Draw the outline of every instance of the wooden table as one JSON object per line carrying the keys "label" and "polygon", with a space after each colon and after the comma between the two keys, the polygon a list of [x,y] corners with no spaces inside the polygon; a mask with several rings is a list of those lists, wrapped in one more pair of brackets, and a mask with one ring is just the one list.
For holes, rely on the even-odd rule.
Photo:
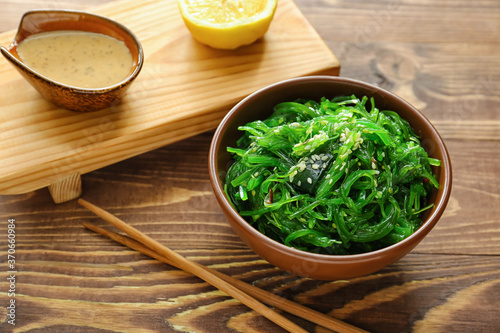
{"label": "wooden table", "polygon": [[[295,0],[299,7],[342,64],[341,75],[377,84],[398,94],[412,103],[430,118],[445,139],[452,158],[454,177],[453,192],[445,214],[430,235],[405,258],[375,274],[346,281],[318,281],[291,276],[260,259],[233,233],[214,198],[207,174],[207,153],[213,132],[204,133],[87,174],[82,176],[83,198],[98,205],[187,257],[289,299],[372,332],[499,332],[500,284],[500,95],[500,4],[497,0],[471,1],[451,1],[398,0],[394,1]],[[55,205],[46,188],[27,194],[0,197],[0,332],[282,332],[281,328],[195,277],[126,248],[83,228],[81,222],[90,221],[102,226],[107,225],[73,201]],[[0,32],[15,29],[23,11],[39,7],[83,9],[106,2],[97,0],[76,1],[2,0],[0,4]],[[15,219],[15,281],[9,280],[8,253],[8,222]],[[327,331],[304,320],[289,316],[294,321],[313,333]],[[9,304],[15,298],[15,326],[8,323]]]}

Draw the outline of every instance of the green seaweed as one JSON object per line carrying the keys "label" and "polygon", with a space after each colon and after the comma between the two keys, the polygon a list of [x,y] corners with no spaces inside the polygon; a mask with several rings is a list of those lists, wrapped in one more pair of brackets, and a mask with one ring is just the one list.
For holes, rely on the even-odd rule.
{"label": "green seaweed", "polygon": [[373,100],[366,97],[347,96],[331,99],[323,98],[319,101],[303,100],[281,103],[275,106],[272,114],[268,119],[251,122],[239,128],[243,133],[236,146],[227,148],[235,160],[226,174],[225,193],[239,213],[252,225],[262,233],[288,246],[310,252],[326,254],[355,254],[376,250],[396,243],[411,235],[420,226],[422,213],[434,205],[427,200],[430,192],[439,186],[431,167],[440,165],[440,161],[429,157],[409,124],[394,111],[377,109]]}

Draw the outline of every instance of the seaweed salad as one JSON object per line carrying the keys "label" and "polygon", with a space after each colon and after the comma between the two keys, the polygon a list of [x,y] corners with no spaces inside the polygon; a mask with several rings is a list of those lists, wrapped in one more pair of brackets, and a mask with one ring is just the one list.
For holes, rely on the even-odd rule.
{"label": "seaweed salad", "polygon": [[440,161],[429,157],[409,124],[394,111],[377,109],[373,98],[349,96],[330,99],[324,97],[318,101],[300,99],[275,105],[271,116],[264,120],[256,120],[238,128],[242,133],[235,147],[226,148],[234,157],[234,163],[229,167],[226,177],[225,193],[241,216],[262,233],[275,240],[291,247],[314,253],[343,255],[363,253],[379,249],[396,243],[411,235],[420,226],[422,213],[434,205],[427,200],[431,191],[439,186],[430,166],[440,166]]}

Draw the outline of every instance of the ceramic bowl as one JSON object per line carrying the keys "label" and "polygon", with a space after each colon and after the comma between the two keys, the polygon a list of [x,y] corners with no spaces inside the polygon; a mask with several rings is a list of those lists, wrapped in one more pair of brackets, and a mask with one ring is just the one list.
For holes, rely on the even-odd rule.
{"label": "ceramic bowl", "polygon": [[[331,280],[353,278],[373,273],[400,259],[411,251],[431,230],[435,226],[445,209],[451,192],[452,174],[450,159],[444,143],[437,131],[425,116],[411,105],[392,93],[373,85],[346,78],[326,76],[312,76],[292,79],[268,86],[250,95],[237,104],[223,119],[214,134],[209,153],[209,170],[210,180],[216,197],[231,226],[240,238],[261,257],[279,268],[299,276],[323,280]],[[426,148],[430,156],[442,160],[442,165],[435,170],[440,187],[431,194],[431,199],[435,205],[431,210],[426,211],[420,228],[410,236],[397,244],[369,253],[350,255],[325,255],[306,252],[286,246],[263,235],[238,214],[224,194],[225,174],[232,160],[231,156],[226,150],[227,146],[236,147],[236,141],[243,133],[236,128],[254,120],[267,118],[271,113],[273,106],[281,102],[304,98],[318,100],[323,96],[328,97],[351,95],[374,97],[377,108],[396,111],[402,118],[406,119],[421,138],[422,145]]]}
{"label": "ceramic bowl", "polygon": [[[93,111],[101,109],[117,104],[125,92],[139,73],[143,64],[143,52],[141,44],[134,34],[124,26],[105,17],[85,12],[70,10],[33,10],[25,13],[22,18],[14,39],[10,46],[1,48],[2,54],[43,97],[58,106],[67,109],[77,111]],[[133,61],[133,66],[126,78],[120,82],[109,87],[91,89],[75,87],[59,83],[37,73],[23,63],[17,52],[17,45],[31,35],[54,30],[76,30],[104,34],[115,38],[125,43],[132,55]]]}

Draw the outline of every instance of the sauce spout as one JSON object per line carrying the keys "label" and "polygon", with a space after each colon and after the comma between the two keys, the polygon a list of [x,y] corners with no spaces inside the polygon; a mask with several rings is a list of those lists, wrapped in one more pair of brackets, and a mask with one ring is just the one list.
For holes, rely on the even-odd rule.
{"label": "sauce spout", "polygon": [[17,51],[17,46],[26,38],[31,35],[40,31],[38,27],[39,20],[41,16],[35,11],[30,11],[25,13],[21,19],[17,32],[14,39],[8,47],[1,46],[0,51],[5,58],[26,78],[26,74],[24,73],[29,73],[29,75],[38,75],[33,70],[22,61]]}

